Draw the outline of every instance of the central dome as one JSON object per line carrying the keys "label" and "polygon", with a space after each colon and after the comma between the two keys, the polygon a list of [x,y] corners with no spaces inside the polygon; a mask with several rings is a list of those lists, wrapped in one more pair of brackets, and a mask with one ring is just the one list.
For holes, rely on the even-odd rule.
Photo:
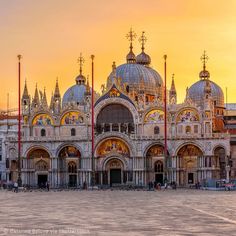
{"label": "central dome", "polygon": [[[116,76],[117,78],[121,78],[121,83],[129,85],[130,90],[137,90],[143,82],[145,94],[149,94],[154,95],[158,92],[159,87],[163,85],[163,82],[160,75],[155,70],[140,64],[132,63],[126,63],[128,64],[123,64],[117,67],[116,70]],[[108,87],[112,85],[112,82],[114,78],[114,76],[113,72],[109,75],[108,79],[107,84]]]}

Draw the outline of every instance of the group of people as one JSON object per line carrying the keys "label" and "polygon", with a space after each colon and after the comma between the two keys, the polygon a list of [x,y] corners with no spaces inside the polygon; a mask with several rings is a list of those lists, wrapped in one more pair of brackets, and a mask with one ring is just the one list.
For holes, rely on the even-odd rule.
{"label": "group of people", "polygon": [[[148,185],[148,189],[151,190],[161,190],[161,183],[157,183],[156,181],[149,181]],[[172,189],[176,189],[175,190],[177,189],[177,185],[175,181],[173,181],[169,184],[167,181],[164,183],[164,189],[167,189],[169,185]]]}

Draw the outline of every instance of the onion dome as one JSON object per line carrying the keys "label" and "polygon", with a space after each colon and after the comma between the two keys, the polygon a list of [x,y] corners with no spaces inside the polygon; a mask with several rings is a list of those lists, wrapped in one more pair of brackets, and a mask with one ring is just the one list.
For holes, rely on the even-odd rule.
{"label": "onion dome", "polygon": [[144,46],[147,39],[144,34],[145,33],[143,30],[142,35],[139,39],[140,43],[141,41],[142,49],[141,47],[142,51],[138,56],[137,54],[136,61],[139,65],[140,64],[148,66],[151,64],[151,59],[149,55],[144,52],[145,47]]}
{"label": "onion dome", "polygon": [[151,61],[151,60],[150,56],[143,51],[144,52],[142,52],[136,57],[136,61],[138,64],[147,65],[147,66],[150,65]]}
{"label": "onion dome", "polygon": [[221,88],[214,82],[209,79],[210,78],[210,74],[206,69],[206,60],[207,62],[208,58],[206,55],[205,50],[204,53],[202,57],[201,58],[203,62],[203,70],[199,73],[200,80],[192,85],[189,89],[188,92],[188,97],[199,106],[203,105],[203,101],[205,93],[210,93],[215,106],[222,107],[224,107],[224,94]]}

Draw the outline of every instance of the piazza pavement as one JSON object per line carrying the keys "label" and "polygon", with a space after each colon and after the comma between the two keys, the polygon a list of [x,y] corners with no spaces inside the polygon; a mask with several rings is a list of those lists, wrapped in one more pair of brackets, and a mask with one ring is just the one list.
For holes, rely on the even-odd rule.
{"label": "piazza pavement", "polygon": [[59,235],[57,236],[65,235],[69,236],[78,235],[116,236],[121,235],[133,236],[150,235],[196,235],[200,236],[213,235],[236,235],[236,191],[210,191],[183,189],[175,190],[145,191],[94,190],[94,191],[59,191],[50,190],[49,192],[43,191],[22,192],[16,193],[10,191],[0,190],[0,194],[1,206],[0,235]]}

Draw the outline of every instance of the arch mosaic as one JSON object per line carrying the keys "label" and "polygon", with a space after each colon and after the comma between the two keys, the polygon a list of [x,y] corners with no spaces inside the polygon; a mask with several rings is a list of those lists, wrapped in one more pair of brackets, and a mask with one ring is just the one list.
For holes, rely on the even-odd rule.
{"label": "arch mosaic", "polygon": [[164,111],[163,111],[159,109],[154,109],[150,111],[145,115],[144,119],[144,123],[156,123],[163,122],[164,120]]}
{"label": "arch mosaic", "polygon": [[62,116],[60,124],[63,125],[78,125],[84,123],[84,118],[82,114],[80,113],[82,112],[74,111],[71,111],[67,112]]}
{"label": "arch mosaic", "polygon": [[156,144],[152,146],[147,150],[146,156],[148,157],[159,156],[163,156],[164,154],[164,147],[161,145]]}
{"label": "arch mosaic", "polygon": [[71,145],[68,145],[64,147],[59,151],[59,157],[63,158],[66,157],[64,158],[69,157],[74,157],[78,158],[81,157],[81,153],[80,152],[76,147]]}
{"label": "arch mosaic", "polygon": [[47,152],[44,148],[38,147],[36,147],[28,151],[27,155],[27,159],[40,158],[44,159],[46,158],[50,158],[50,155],[48,151]]}
{"label": "arch mosaic", "polygon": [[123,156],[130,156],[130,153],[129,148],[124,141],[121,140],[116,138],[109,138],[111,139],[106,139],[106,140],[100,143],[96,151],[96,155],[99,156],[105,156],[109,154],[110,153],[115,152]]}
{"label": "arch mosaic", "polygon": [[46,126],[53,125],[54,123],[53,118],[49,115],[45,113],[41,113],[39,114],[38,114],[33,118],[32,123],[33,126]]}
{"label": "arch mosaic", "polygon": [[180,148],[177,152],[177,155],[180,156],[201,156],[203,155],[203,151],[197,146],[193,144],[186,144]]}
{"label": "arch mosaic", "polygon": [[177,123],[183,123],[192,122],[196,122],[200,121],[200,117],[198,113],[195,109],[187,108],[189,109],[184,109],[178,113],[176,120]]}

